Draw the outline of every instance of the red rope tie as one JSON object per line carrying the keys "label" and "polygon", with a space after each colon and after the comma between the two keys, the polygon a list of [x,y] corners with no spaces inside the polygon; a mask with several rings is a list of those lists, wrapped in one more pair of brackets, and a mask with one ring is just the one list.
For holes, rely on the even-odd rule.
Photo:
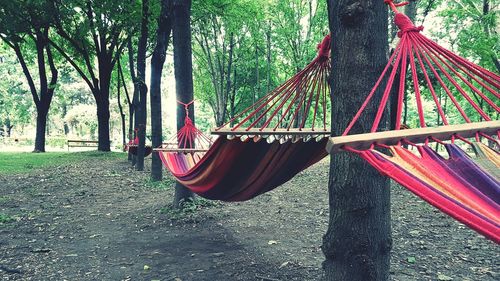
{"label": "red rope tie", "polygon": [[328,35],[326,35],[322,41],[322,42],[317,45],[318,54],[317,57],[320,62],[325,61],[329,58],[331,46],[331,37],[329,33]]}
{"label": "red rope tie", "polygon": [[411,32],[419,32],[423,30],[424,28],[425,27],[421,26],[416,27],[410,19],[409,17],[401,13],[397,13],[394,18],[395,23],[398,27],[400,31],[396,34],[401,38],[404,33]]}

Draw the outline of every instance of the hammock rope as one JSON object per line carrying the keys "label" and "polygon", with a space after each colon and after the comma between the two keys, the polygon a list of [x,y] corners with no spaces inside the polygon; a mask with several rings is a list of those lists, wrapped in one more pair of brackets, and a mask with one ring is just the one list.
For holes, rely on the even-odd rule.
{"label": "hammock rope", "polygon": [[315,59],[304,68],[284,83],[258,100],[253,104],[243,110],[223,125],[214,130],[219,132],[221,129],[228,128],[232,131],[239,129],[249,131],[257,128],[256,135],[268,128],[275,131],[282,127],[288,131],[295,128],[300,131],[306,127],[312,131],[319,130],[324,132],[328,131],[327,126],[328,114],[327,109],[329,100],[328,96],[329,92],[328,79],[330,68],[330,48],[331,42],[330,35],[327,35],[317,47],[318,53]]}
{"label": "hammock rope", "polygon": [[202,151],[206,151],[212,144],[212,140],[201,131],[197,129],[193,122],[189,116],[189,106],[193,104],[195,100],[193,100],[188,103],[184,103],[180,101],[176,101],[180,104],[184,106],[185,114],[184,122],[184,126],[163,146],[161,150],[165,151],[180,152],[193,150]]}
{"label": "hammock rope", "polygon": [[[341,149],[357,154],[380,172],[396,181],[427,202],[495,242],[500,244],[500,159],[498,138],[500,130],[500,122],[496,119],[500,111],[498,103],[500,96],[500,76],[481,67],[455,54],[422,35],[423,27],[414,25],[408,17],[398,11],[396,7],[405,6],[407,2],[396,4],[391,0],[384,0],[395,13],[394,20],[399,29],[398,35],[399,41],[385,68],[359,109],[340,137],[331,138],[327,147],[330,153],[335,153]],[[349,134],[377,92],[382,94],[370,132],[365,134]],[[402,115],[405,95],[408,90],[413,90],[418,117],[417,128],[403,130]],[[379,126],[387,107],[391,94],[397,94],[395,130],[381,132]],[[450,100],[454,110],[462,119],[460,124],[451,124],[438,96],[441,92]],[[434,103],[435,110],[441,119],[442,125],[429,123],[424,110],[424,102],[425,96]],[[431,140],[445,147],[447,156],[443,156],[428,145]],[[466,153],[455,141],[462,141],[474,151],[473,156]],[[406,89],[406,82],[410,83],[410,89]],[[481,142],[487,140],[489,147]],[[392,89],[395,84],[397,88],[394,92]],[[379,91],[385,81],[385,87]],[[451,143],[444,142],[451,139]],[[471,137],[476,139],[470,142]]]}

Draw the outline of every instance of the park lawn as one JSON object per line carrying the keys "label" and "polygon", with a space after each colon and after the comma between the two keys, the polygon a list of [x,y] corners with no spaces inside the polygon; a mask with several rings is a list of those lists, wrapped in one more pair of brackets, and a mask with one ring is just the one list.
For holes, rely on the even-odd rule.
{"label": "park lawn", "polygon": [[28,172],[34,169],[37,169],[60,165],[94,158],[99,159],[109,159],[126,157],[124,153],[116,152],[85,151],[87,152],[51,152],[41,153],[19,152],[0,152],[0,174],[4,174],[23,173]]}

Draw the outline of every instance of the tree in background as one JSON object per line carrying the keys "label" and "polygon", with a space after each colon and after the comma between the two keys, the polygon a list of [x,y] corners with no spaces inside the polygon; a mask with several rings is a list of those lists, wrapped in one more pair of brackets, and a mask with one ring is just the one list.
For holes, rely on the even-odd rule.
{"label": "tree in background", "polygon": [[[44,1],[37,2],[11,1],[2,1],[0,12],[0,36],[5,43],[14,51],[28,83],[31,94],[36,107],[37,114],[36,121],[36,131],[34,152],[45,152],[45,141],[47,122],[47,117],[56,86],[58,74],[51,48],[49,44],[49,31],[51,23],[51,17],[47,12],[50,6]],[[30,70],[29,66],[36,60],[37,71]],[[38,90],[35,84],[34,75],[38,75],[39,85]],[[30,53],[33,49],[37,54],[34,58]],[[6,127],[10,127],[9,123]]]}
{"label": "tree in background", "polygon": [[[174,64],[174,70],[176,85],[176,92],[177,100],[186,104],[193,100],[192,54],[191,39],[191,0],[173,0],[172,12],[173,18],[172,26],[173,30]],[[193,193],[177,181],[175,188],[175,194],[173,204],[173,208],[179,208],[182,202],[194,197]],[[184,106],[180,104],[177,107],[177,130],[181,129],[184,125],[185,111]],[[194,124],[194,104],[189,107],[189,116]]]}
{"label": "tree in background", "polygon": [[[381,175],[361,158],[350,154],[336,154],[331,156],[329,187],[330,217],[328,230],[323,239],[322,249],[326,259],[323,264],[327,280],[388,280],[391,244],[390,199],[389,180]],[[329,0],[328,5],[330,29],[332,37],[332,68],[330,81],[332,94],[332,135],[341,135],[356,112],[352,109],[359,108],[383,69],[387,61],[387,9],[383,1],[371,0],[360,2]],[[376,108],[368,108],[366,113],[353,129],[355,133],[369,132],[370,118],[375,116]]]}
{"label": "tree in background", "polygon": [[[259,63],[260,57],[255,60],[255,55],[256,46],[261,46],[255,42],[262,42],[259,26],[264,17],[264,12],[261,8],[264,3],[260,1],[197,1],[194,6],[193,13],[193,31],[195,43],[194,56],[196,60],[197,85],[200,90],[196,93],[201,99],[209,104],[212,109],[216,126],[222,125],[234,112],[238,89],[244,86],[256,85],[258,78],[247,79],[243,82],[241,78],[253,74]],[[244,21],[240,20],[250,13],[255,18],[251,21]],[[241,97],[252,93],[248,91],[237,96]],[[260,72],[257,68],[256,73]]]}
{"label": "tree in background", "polygon": [[33,120],[32,116],[33,114],[32,110],[33,102],[31,95],[28,93],[29,89],[26,85],[26,79],[22,73],[19,73],[19,63],[16,56],[12,53],[10,48],[0,40],[0,77],[3,77],[0,80],[0,137],[11,137],[14,131],[18,134],[22,133],[24,126]]}
{"label": "tree in background", "polygon": [[137,149],[136,162],[136,168],[139,172],[144,170],[145,145],[147,118],[147,94],[148,90],[146,82],[146,57],[149,26],[150,11],[149,0],[142,0],[142,14],[140,28],[140,34],[137,51],[137,76],[134,84],[138,86],[139,94],[139,103],[138,110],[136,113],[137,127],[136,125],[139,142]]}
{"label": "tree in background", "polygon": [[[151,102],[151,138],[153,147],[159,147],[162,143],[162,118],[161,95],[161,78],[167,50],[172,30],[172,16],[171,12],[172,6],[172,0],[161,0],[161,7],[160,14],[158,18],[158,25],[156,33],[156,45],[153,52],[151,62],[150,100]],[[162,179],[162,163],[158,153],[153,153],[152,156],[151,179],[157,181]]]}
{"label": "tree in background", "polygon": [[306,0],[299,0],[281,1],[272,1],[270,8],[270,17],[271,23],[274,27],[275,37],[276,44],[280,45],[277,51],[284,57],[288,59],[287,66],[287,75],[294,74],[299,71],[313,58],[316,53],[315,44],[320,42],[327,33],[326,16],[326,3],[322,1]]}
{"label": "tree in background", "polygon": [[477,60],[482,67],[500,72],[500,65],[499,56],[500,52],[499,19],[499,12],[500,2],[487,0],[475,1],[453,0],[455,1],[448,1],[439,14],[443,16],[444,24],[443,32],[439,35],[449,39],[452,44],[456,47],[461,55],[473,60]]}
{"label": "tree in background", "polygon": [[137,15],[135,3],[127,1],[118,2],[110,0],[97,1],[83,0],[73,0],[69,1],[51,0],[52,4],[51,10],[54,14],[54,25],[60,38],[56,40],[50,40],[51,45],[67,60],[84,80],[90,89],[95,99],[97,107],[98,131],[98,151],[110,151],[110,116],[109,101],[112,72],[121,52],[126,45],[128,36],[135,28],[135,16]]}

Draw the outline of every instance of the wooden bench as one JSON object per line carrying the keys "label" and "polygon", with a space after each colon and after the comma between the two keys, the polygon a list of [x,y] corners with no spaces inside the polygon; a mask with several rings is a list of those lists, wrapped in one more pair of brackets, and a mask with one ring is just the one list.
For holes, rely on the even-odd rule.
{"label": "wooden bench", "polygon": [[88,140],[67,140],[67,144],[68,150],[69,152],[70,147],[98,147],[98,141]]}

